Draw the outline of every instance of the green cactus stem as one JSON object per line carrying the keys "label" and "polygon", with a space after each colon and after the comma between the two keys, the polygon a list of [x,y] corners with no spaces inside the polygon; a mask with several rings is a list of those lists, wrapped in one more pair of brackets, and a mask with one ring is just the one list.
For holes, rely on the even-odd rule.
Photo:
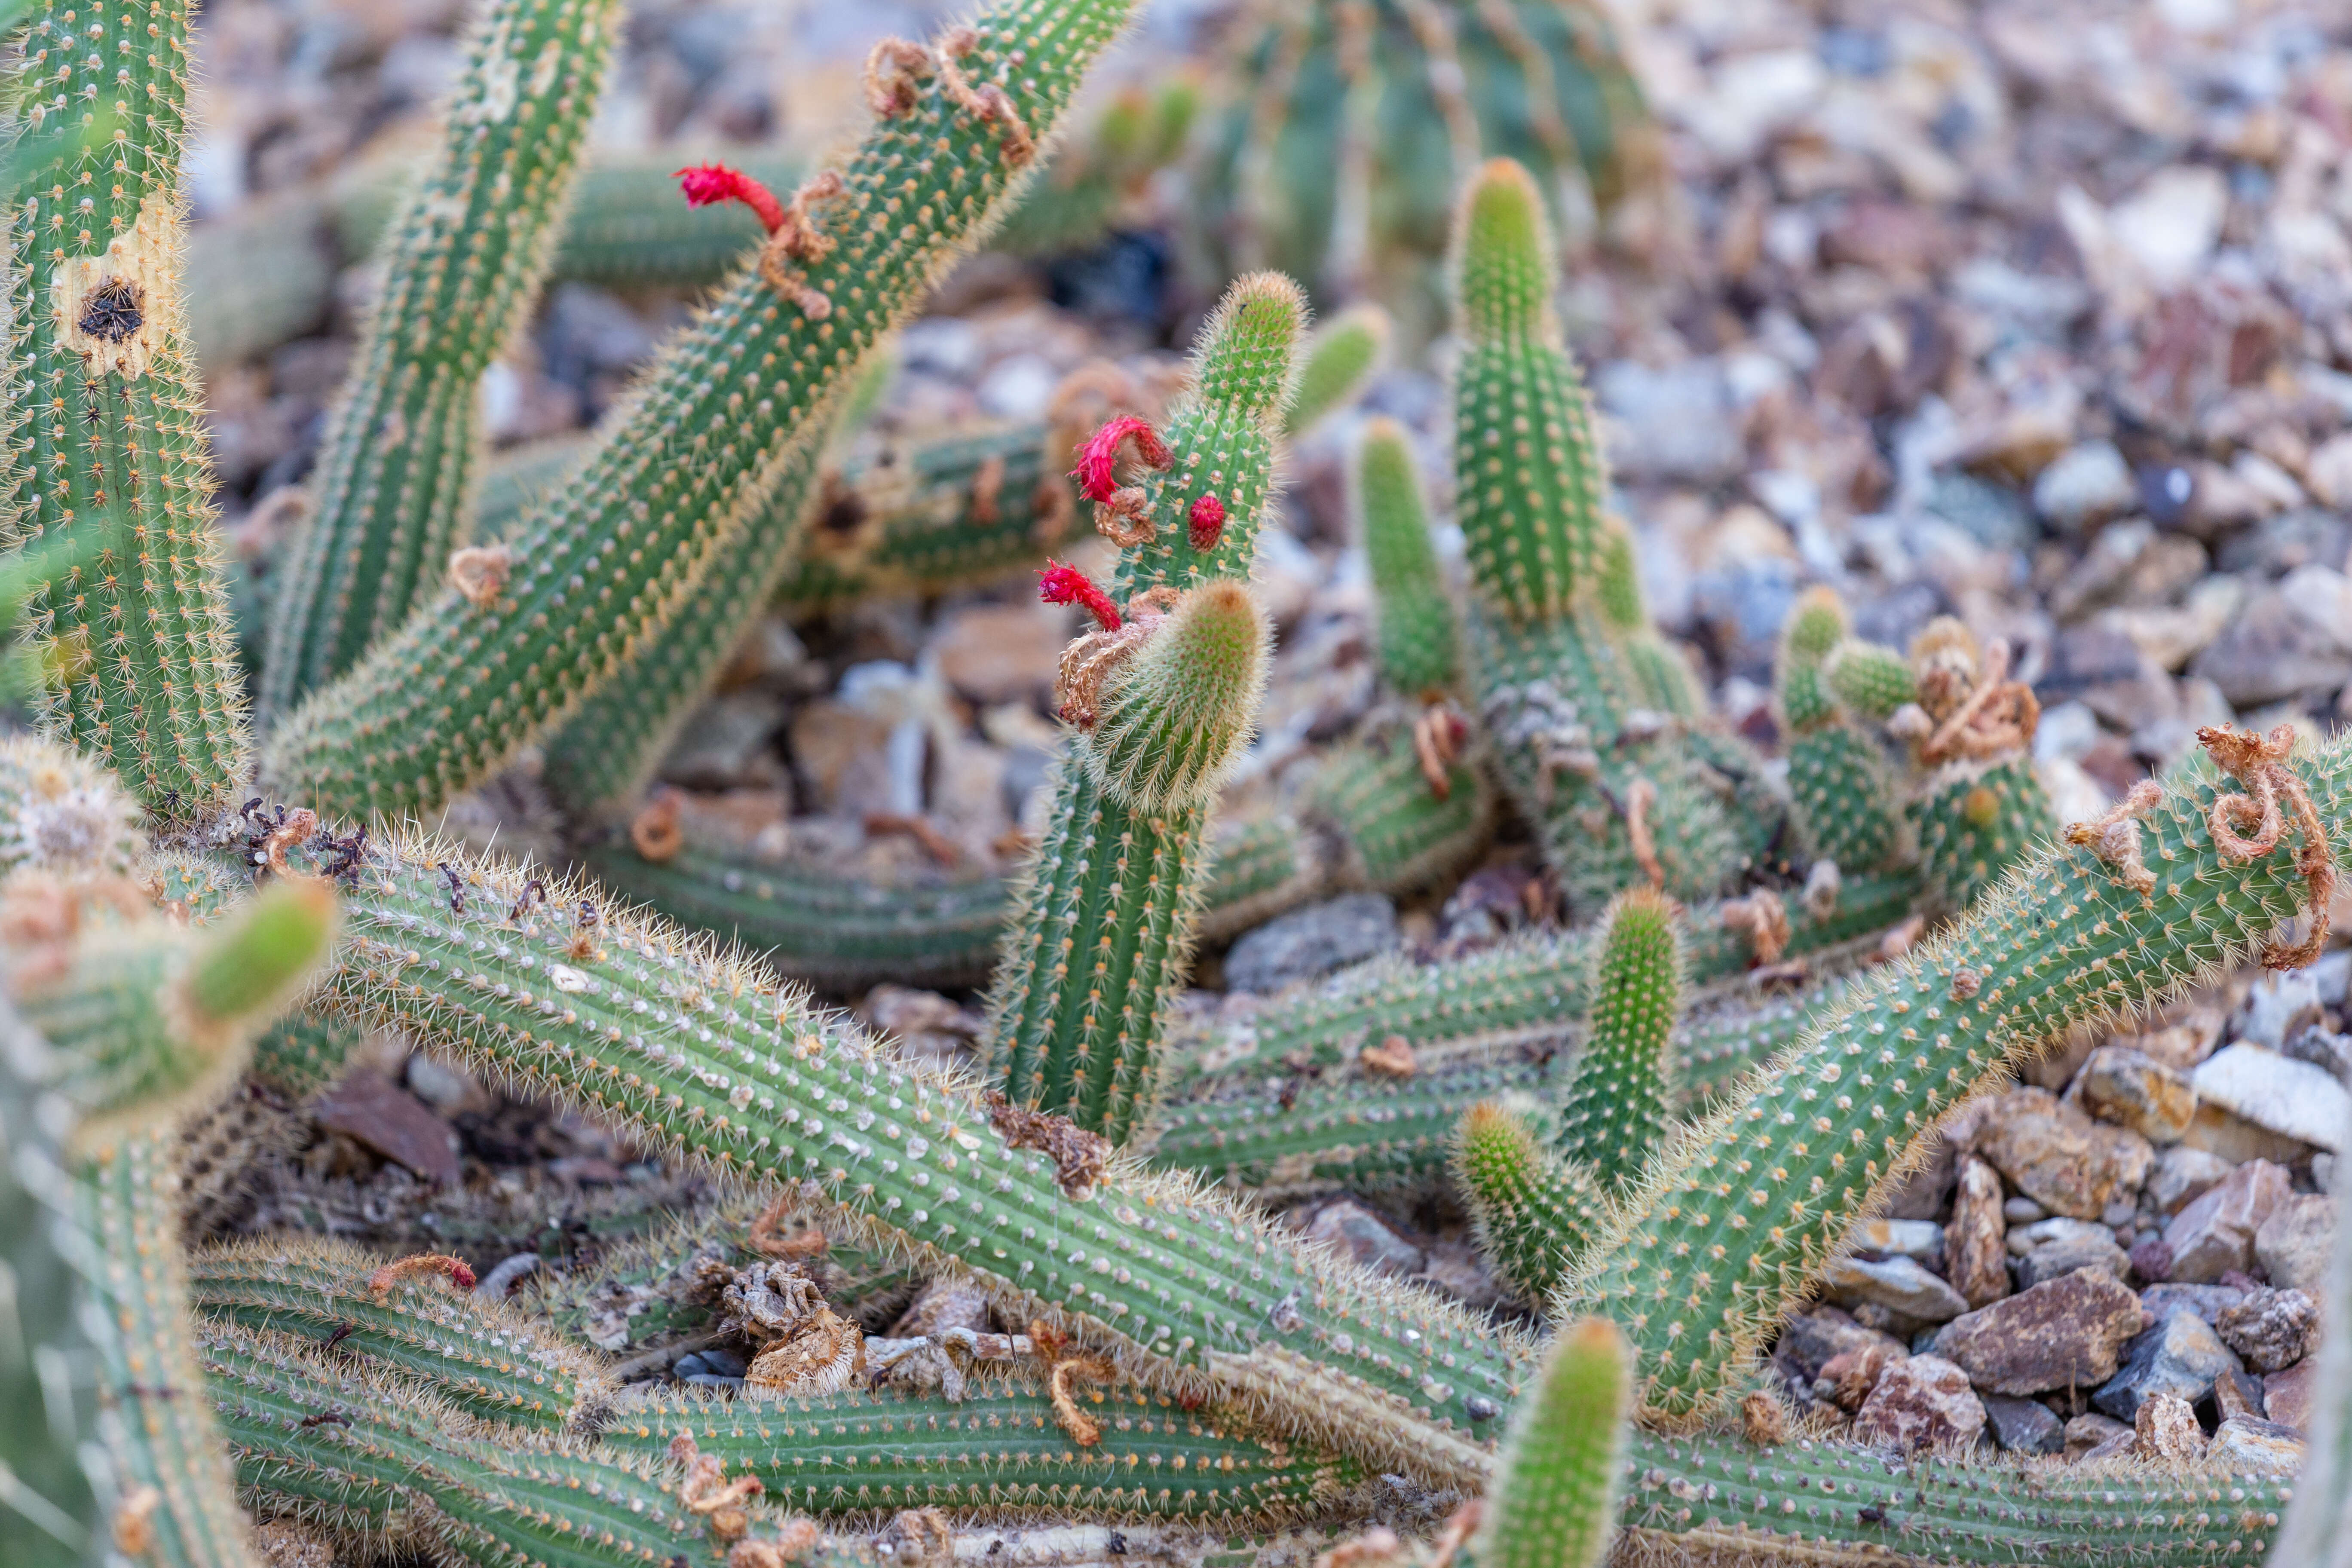
{"label": "green cactus stem", "polygon": [[263,771],[293,795],[340,816],[422,814],[491,773],[572,714],[704,589],[709,569],[764,499],[796,446],[811,441],[867,351],[911,310],[924,289],[997,217],[1091,61],[1127,17],[1124,0],[1008,0],[886,72],[889,109],[843,172],[818,176],[783,214],[759,268],[744,272],[686,331],[584,468],[468,581],[420,608],[400,630],[279,727]]}
{"label": "green cactus stem", "polygon": [[1541,1305],[1584,1255],[1596,1238],[1607,1196],[1593,1172],[1581,1163],[1563,1156],[1505,1102],[1483,1101],[1464,1115],[1454,1139],[1450,1169],[1471,1209],[1482,1251],[1524,1300]]}
{"label": "green cactus stem", "polygon": [[992,247],[1016,255],[1046,256],[1083,249],[1100,242],[1119,219],[1122,208],[1158,172],[1173,163],[1186,143],[1200,105],[1200,88],[1189,73],[1180,72],[1149,89],[1129,88],[1108,102],[1087,127],[1058,148],[992,242]]}
{"label": "green cactus stem", "polygon": [[730,1472],[758,1476],[774,1501],[821,1514],[867,1514],[929,1506],[983,1520],[1191,1519],[1229,1526],[1268,1523],[1329,1507],[1369,1478],[1359,1465],[1255,1435],[1247,1422],[1213,1410],[1189,1410],[1172,1397],[1125,1384],[1077,1388],[1071,1404],[1097,1437],[1091,1444],[1073,1436],[1044,1387],[1019,1375],[980,1382],[956,1402],[936,1395],[846,1393],[772,1400],[667,1393],[634,1395],[620,1404],[602,1430],[603,1444],[619,1452],[655,1455],[683,1433],[704,1453],[726,1459]]}
{"label": "green cactus stem", "polygon": [[289,713],[310,690],[341,674],[440,589],[465,531],[465,503],[482,441],[478,407],[480,377],[529,316],[550,262],[614,51],[622,8],[617,0],[483,0],[470,24],[464,63],[443,114],[440,142],[392,222],[383,288],[309,481],[310,513],[275,588],[262,693],[264,713]]}
{"label": "green cactus stem", "polygon": [[[1847,1233],[1918,1160],[1937,1120],[1966,1099],[1990,1089],[2073,1029],[2113,1020],[2170,996],[2256,950],[2284,963],[2302,955],[2263,944],[2275,928],[2311,903],[2336,851],[2322,837],[2352,804],[2352,752],[2341,743],[2288,759],[2284,742],[2214,731],[2207,741],[2246,784],[2203,772],[2140,795],[2076,844],[2023,860],[1959,922],[1874,973],[1797,1047],[1752,1077],[1664,1162],[1623,1209],[1591,1268],[1569,1294],[1580,1309],[1605,1311],[1625,1326],[1639,1352],[1647,1407],[1664,1420],[1689,1420],[1719,1406],[1780,1318],[1802,1300]],[[2217,801],[2243,788],[2313,807],[2306,826],[2260,840],[2218,843],[2208,820],[2248,821]],[[2282,838],[2309,833],[2304,870]]]}
{"label": "green cactus stem", "polygon": [[240,1243],[201,1254],[189,1264],[190,1299],[201,1316],[254,1330],[275,1330],[313,1341],[333,1336],[341,1351],[375,1360],[432,1388],[461,1411],[539,1430],[562,1431],[589,1417],[614,1391],[610,1373],[596,1356],[540,1329],[507,1305],[462,1293],[439,1271],[388,1271],[378,1259],[335,1242],[297,1237]]}
{"label": "green cactus stem", "polygon": [[1285,414],[1284,432],[1286,438],[1296,439],[1338,410],[1354,404],[1381,368],[1386,358],[1392,329],[1387,313],[1375,304],[1358,304],[1342,310],[1320,322],[1309,338],[1300,370],[1297,392]]}
{"label": "green cactus stem", "polygon": [[1471,1548],[1484,1568],[1598,1568],[1614,1538],[1632,1404],[1631,1352],[1620,1330],[1604,1319],[1567,1324],[1556,1337],[1533,1395],[1516,1411],[1495,1485],[1490,1489]]}
{"label": "green cactus stem", "polygon": [[[1306,303],[1289,279],[1261,274],[1236,281],[1201,335],[1194,390],[1177,404],[1159,434],[1139,419],[1115,419],[1087,442],[1078,470],[1106,529],[1126,541],[1108,596],[1064,566],[1047,573],[1045,591],[1087,604],[1102,627],[1066,654],[1065,715],[1081,725],[1057,773],[1050,816],[1023,884],[991,998],[990,1076],[1018,1105],[1068,1115],[1082,1128],[1123,1140],[1155,1085],[1157,1046],[1188,962],[1206,858],[1202,832],[1215,792],[1255,720],[1265,662],[1262,618],[1244,584],[1273,476],[1279,416],[1291,393]],[[1138,439],[1150,477],[1142,487],[1118,489],[1113,466],[1126,439]],[[1165,616],[1150,610],[1171,595],[1181,595]]]}
{"label": "green cactus stem", "polygon": [[1849,637],[1839,642],[1822,660],[1822,676],[1829,694],[1853,714],[1874,723],[1883,723],[1906,704],[1918,700],[1918,688],[1909,663],[1898,650]]}
{"label": "green cactus stem", "polygon": [[[1342,880],[1402,897],[1458,873],[1476,858],[1492,837],[1497,806],[1496,794],[1477,759],[1465,755],[1429,761],[1424,728],[1459,722],[1450,710],[1430,709],[1418,720],[1394,714],[1370,722],[1320,763],[1308,794],[1305,814],[1343,848]],[[1447,733],[1447,744],[1458,744],[1466,724]],[[1431,782],[1433,770],[1443,782],[1443,792]]]}
{"label": "green cactus stem", "polygon": [[[1374,1279],[1342,1261],[1297,1252],[1261,1219],[1174,1177],[1143,1175],[1052,1120],[989,1110],[965,1085],[895,1061],[740,961],[714,956],[685,932],[614,910],[588,942],[566,921],[515,911],[529,876],[427,841],[373,835],[344,895],[348,935],[338,968],[313,1002],[360,1026],[401,1029],[418,1046],[530,1092],[574,1104],[631,1141],[743,1178],[794,1183],[813,1216],[847,1241],[911,1258],[923,1270],[970,1273],[1019,1321],[1055,1321],[1160,1387],[1230,1399],[1275,1426],[1392,1468],[1465,1479],[1484,1472],[1496,1418],[1533,1365],[1525,1342],[1424,1293]],[[566,909],[587,892],[551,878],[543,880],[550,908]]]}
{"label": "green cactus stem", "polygon": [[1589,1169],[1606,1191],[1621,1192],[1632,1182],[1668,1134],[1674,1065],[1668,1047],[1682,1000],[1681,965],[1675,908],[1653,890],[1636,889],[1619,895],[1607,912],[1595,971],[1585,1039],[1561,1107],[1562,1122],[1557,1144],[1564,1156]]}
{"label": "green cactus stem", "polygon": [[1909,834],[1882,746],[1872,731],[1856,723],[1835,694],[1823,672],[1823,662],[1847,637],[1846,613],[1832,590],[1816,587],[1798,601],[1784,629],[1775,676],[1775,702],[1788,762],[1792,822],[1804,847],[1815,857],[1834,861],[1844,873],[1875,870],[1910,858]]}
{"label": "green cactus stem", "polygon": [[1331,890],[1341,873],[1337,862],[1343,858],[1314,826],[1284,811],[1217,818],[1210,825],[1211,866],[1195,931],[1202,941],[1223,941]]}
{"label": "green cactus stem", "polygon": [[1965,910],[1999,881],[2004,872],[2056,835],[2059,825],[2032,762],[2031,746],[2040,710],[2032,694],[2022,683],[2008,680],[2006,646],[1982,650],[1961,622],[1944,616],[1922,631],[1911,652],[1919,703],[1899,714],[1895,726],[1910,740],[1916,777],[1908,811],[1932,900],[1948,910]]}
{"label": "green cactus stem", "polygon": [[1424,699],[1458,689],[1462,665],[1458,620],[1432,542],[1420,479],[1407,434],[1396,422],[1381,417],[1366,425],[1351,473],[1350,500],[1373,584],[1378,669],[1385,687],[1402,695]]}
{"label": "green cactus stem", "polygon": [[11,197],[16,268],[8,373],[28,405],[15,438],[23,451],[6,477],[8,544],[97,539],[96,559],[56,570],[29,605],[34,640],[47,679],[40,707],[46,732],[106,763],[149,811],[174,824],[202,820],[225,805],[248,767],[245,697],[211,503],[208,454],[179,270],[185,215],[179,164],[186,118],[188,6],[173,0],[149,8],[141,26],[91,35],[60,5],[38,5],[24,42],[28,118],[37,132],[52,117],[85,132],[40,144],[43,154]]}

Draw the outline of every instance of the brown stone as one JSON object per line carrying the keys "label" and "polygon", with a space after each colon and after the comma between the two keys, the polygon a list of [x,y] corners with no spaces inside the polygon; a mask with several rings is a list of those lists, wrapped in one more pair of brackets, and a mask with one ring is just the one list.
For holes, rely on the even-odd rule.
{"label": "brown stone", "polygon": [[2232,1473],[2250,1471],[2261,1474],[2293,1475],[2301,1471],[2306,1447],[2300,1433],[2279,1423],[2240,1415],[2223,1421],[2208,1447],[2208,1457]]}
{"label": "brown stone", "polygon": [[2093,1412],[2087,1412],[2067,1421],[2064,1429],[2064,1455],[2069,1460],[2081,1459],[2118,1441],[2135,1439],[2134,1428],[2114,1418]]}
{"label": "brown stone", "polygon": [[2154,1144],[2178,1142],[2193,1123],[2198,1100],[2187,1079],[2137,1050],[2110,1046],[2092,1053],[2079,1078],[2082,1103],[2094,1116],[2136,1131]]}
{"label": "brown stone", "polygon": [[2306,1435],[2311,1431],[2313,1394],[2317,1368],[2316,1358],[2307,1358],[2303,1362],[2267,1375],[2263,1380],[2263,1413],[2269,1420]]}
{"label": "brown stone", "polygon": [[2214,1326],[2221,1339],[2253,1370],[2268,1374],[2302,1361],[2316,1343],[2320,1323],[2319,1303],[2305,1290],[2264,1289],[2251,1293],[2244,1301],[2223,1308],[2215,1315]]}
{"label": "brown stone", "polygon": [[2134,1131],[2102,1125],[2042,1089],[2019,1088],[2002,1096],[1977,1141],[1976,1152],[2000,1170],[2020,1191],[2053,1213],[2082,1219],[2095,1219],[2114,1197],[2135,1195],[2155,1158],[2150,1143]]}
{"label": "brown stone", "polygon": [[1945,1232],[1948,1280],[1973,1310],[2011,1294],[2011,1283],[2006,1262],[2003,1185],[1997,1171],[1984,1159],[1973,1154],[1960,1158],[1952,1218]]}
{"label": "brown stone", "polygon": [[2138,1439],[2137,1451],[2149,1457],[2190,1463],[2202,1458],[2205,1450],[2204,1436],[2189,1402],[2177,1394],[2156,1394],[2142,1401],[2136,1415],[2134,1427]]}
{"label": "brown stone", "polygon": [[2185,1146],[2208,1152],[2234,1163],[2259,1159],[2290,1165],[2310,1157],[2312,1148],[2297,1140],[2259,1126],[2216,1104],[2200,1100],[2195,1118],[2181,1142]]}
{"label": "brown stone", "polygon": [[1812,1388],[1813,1397],[1851,1412],[1859,1409],[1874,1389],[1887,1369],[1909,1357],[1899,1346],[1886,1342],[1874,1342],[1843,1351],[1832,1357],[1823,1367]]}
{"label": "brown stone", "polygon": [[2167,1225],[2162,1237],[2172,1255],[2171,1279],[2197,1283],[2214,1281],[2230,1270],[2245,1270],[2252,1261],[2255,1236],[2274,1209],[2292,1194],[2288,1172],[2267,1161],[2252,1160],[2234,1169],[2229,1176],[2181,1209]]}
{"label": "brown stone", "polygon": [[1823,1305],[1792,1318],[1783,1326],[1774,1359],[1795,1374],[1808,1390],[1839,1355],[1874,1347],[1880,1350],[1888,1361],[1907,1358],[1908,1347],[1890,1335],[1861,1325],[1845,1310]]}
{"label": "brown stone", "polygon": [[2334,1198],[2325,1194],[2296,1194],[2283,1200],[2262,1223],[2255,1236],[2255,1255],[2273,1286],[2317,1292],[2322,1289],[2336,1228]]}
{"label": "brown stone", "polygon": [[932,640],[941,676],[956,691],[978,702],[995,703],[1035,698],[1052,690],[1061,652],[1071,634],[1065,611],[1033,601],[1014,604],[971,605],[953,614]]}
{"label": "brown stone", "polygon": [[352,1072],[315,1100],[315,1112],[321,1125],[403,1166],[422,1178],[441,1184],[455,1184],[461,1175],[456,1136],[449,1126],[418,1100],[371,1068]]}
{"label": "brown stone", "polygon": [[2146,1315],[2136,1294],[2103,1270],[2086,1269],[2050,1280],[1953,1320],[1937,1333],[1936,1352],[1962,1367],[1977,1386],[1997,1394],[2028,1394],[2063,1388],[2085,1388],[2104,1382],[2116,1372],[2122,1345],[2145,1326]]}
{"label": "brown stone", "polygon": [[1856,1415],[1852,1435],[1857,1443],[1896,1447],[1906,1452],[1930,1447],[1962,1448],[1973,1444],[1988,1420],[1983,1405],[1970,1386],[1969,1376],[1960,1367],[1938,1356],[1921,1354],[1886,1367]]}

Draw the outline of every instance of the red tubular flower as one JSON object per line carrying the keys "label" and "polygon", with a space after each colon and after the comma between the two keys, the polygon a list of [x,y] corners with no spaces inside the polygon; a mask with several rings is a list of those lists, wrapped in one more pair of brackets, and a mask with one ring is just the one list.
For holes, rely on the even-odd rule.
{"label": "red tubular flower", "polygon": [[1205,493],[1193,501],[1188,513],[1190,542],[1195,551],[1204,552],[1212,550],[1217,545],[1226,521],[1226,510],[1220,498],[1213,493]]}
{"label": "red tubular flower", "polygon": [[1146,419],[1134,416],[1119,416],[1106,422],[1081,447],[1070,476],[1078,480],[1082,493],[1096,502],[1109,502],[1118,485],[1113,472],[1120,446],[1129,436],[1135,439],[1139,458],[1152,468],[1166,468],[1173,459],[1169,448]]}
{"label": "red tubular flower", "polygon": [[1070,564],[1049,561],[1048,567],[1040,574],[1040,599],[1050,605],[1079,604],[1094,616],[1102,630],[1118,631],[1124,622],[1119,608],[1084,572]]}
{"label": "red tubular flower", "polygon": [[688,205],[697,207],[730,201],[741,201],[759,216],[767,232],[772,235],[783,225],[784,208],[774,195],[757,180],[737,169],[719,163],[686,167],[675,173]]}

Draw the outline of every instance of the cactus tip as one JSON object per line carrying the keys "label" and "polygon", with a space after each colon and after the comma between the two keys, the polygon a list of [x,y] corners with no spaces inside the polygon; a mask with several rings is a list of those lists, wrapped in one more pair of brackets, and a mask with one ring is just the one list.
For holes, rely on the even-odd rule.
{"label": "cactus tip", "polygon": [[697,207],[739,200],[758,214],[767,232],[773,235],[785,220],[782,203],[763,184],[730,165],[715,163],[685,167],[674,173],[688,205]]}

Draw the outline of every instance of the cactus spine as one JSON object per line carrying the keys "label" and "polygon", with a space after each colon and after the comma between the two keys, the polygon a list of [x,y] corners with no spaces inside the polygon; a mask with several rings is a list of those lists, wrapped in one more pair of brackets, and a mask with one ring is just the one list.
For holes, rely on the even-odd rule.
{"label": "cactus spine", "polygon": [[1616,1505],[1631,1410],[1631,1352],[1616,1325],[1596,1318],[1564,1326],[1549,1353],[1534,1394],[1516,1412],[1494,1487],[1490,1489],[1472,1549],[1480,1563],[1498,1568],[1598,1568],[1616,1531]]}
{"label": "cactus spine", "polygon": [[1854,722],[1829,684],[1822,663],[1847,638],[1844,608],[1831,589],[1816,588],[1799,600],[1784,630],[1775,675],[1777,718],[1785,739],[1792,818],[1800,837],[1813,856],[1833,861],[1845,873],[1876,869],[1909,858],[1909,837],[1881,745],[1872,733]]}
{"label": "cactus spine", "polygon": [[1008,0],[891,77],[889,110],[844,171],[813,180],[772,237],[761,267],[745,272],[688,328],[584,468],[509,542],[506,578],[444,591],[336,683],[322,689],[274,735],[264,773],[319,808],[346,815],[422,813],[483,777],[575,711],[702,588],[713,560],[764,499],[794,447],[808,440],[868,349],[910,310],[922,289],[996,217],[1090,62],[1126,18],[1122,0]]}
{"label": "cactus spine", "polygon": [[12,207],[15,272],[8,378],[20,399],[23,458],[9,473],[10,543],[100,538],[96,560],[56,570],[33,605],[33,629],[48,677],[42,723],[48,733],[106,762],[149,810],[177,823],[197,820],[223,805],[247,770],[245,699],[211,504],[208,460],[178,270],[185,210],[179,164],[186,115],[188,9],[166,0],[92,36],[60,5],[39,5],[25,42],[31,121],[37,131],[51,116],[83,132],[47,146]]}
{"label": "cactus spine", "polygon": [[[1837,1253],[1847,1227],[1911,1167],[1937,1119],[2074,1027],[2112,1019],[2174,994],[2252,951],[2294,963],[2296,951],[2263,945],[2274,929],[2333,887],[2334,849],[2326,833],[2352,803],[2352,752],[2340,743],[2289,759],[2285,741],[2209,730],[2206,744],[2231,773],[2218,784],[2210,773],[2147,791],[2074,845],[2022,861],[1958,924],[1874,973],[1793,1050],[1781,1054],[1653,1168],[1570,1293],[1576,1304],[1613,1315],[1632,1335],[1647,1382],[1643,1403],[1661,1420],[1690,1420],[1719,1406],[1762,1338]],[[2262,837],[2242,840],[2231,827],[2253,804],[2242,790],[2312,808],[2292,833],[2273,806]]]}
{"label": "cactus spine", "polygon": [[[1067,1115],[1081,1127],[1123,1141],[1152,1089],[1155,1047],[1188,959],[1205,861],[1203,830],[1215,789],[1255,720],[1264,664],[1262,617],[1240,580],[1249,571],[1260,513],[1271,487],[1279,416],[1291,393],[1305,301],[1289,279],[1263,274],[1236,282],[1202,333],[1196,392],[1180,403],[1145,457],[1165,477],[1114,496],[1111,465],[1128,421],[1114,421],[1088,443],[1080,468],[1105,508],[1138,507],[1099,631],[1065,655],[1065,669],[1126,659],[1101,688],[1099,725],[1076,735],[1058,773],[1052,813],[1025,879],[990,1001],[992,1076],[1017,1104]],[[1180,760],[1168,773],[1141,766],[1150,753]],[[1154,621],[1147,607],[1174,595],[1174,607]],[[1065,700],[1066,715],[1090,702],[1076,689]],[[1202,528],[1203,507],[1214,505],[1216,525]],[[1189,689],[1197,693],[1179,713],[1171,706]]]}
{"label": "cactus spine", "polygon": [[1457,313],[1464,345],[1455,382],[1457,508],[1471,566],[1471,678],[1508,789],[1537,824],[1574,908],[1595,909],[1618,889],[1644,879],[1685,900],[1709,896],[1726,888],[1744,858],[1715,770],[1701,766],[1674,723],[1643,708],[1622,643],[1609,628],[1598,591],[1607,540],[1601,511],[1606,484],[1588,405],[1549,304],[1556,264],[1538,195],[1524,168],[1499,159],[1484,168],[1463,203],[1458,241]]}
{"label": "cactus spine", "polygon": [[444,115],[440,143],[392,223],[383,289],[327,430],[309,488],[310,511],[275,598],[262,696],[266,713],[289,713],[309,691],[341,674],[439,589],[465,531],[464,510],[481,441],[477,407],[481,376],[528,317],[549,264],[614,54],[621,8],[615,0],[484,0],[471,23],[465,64]]}

